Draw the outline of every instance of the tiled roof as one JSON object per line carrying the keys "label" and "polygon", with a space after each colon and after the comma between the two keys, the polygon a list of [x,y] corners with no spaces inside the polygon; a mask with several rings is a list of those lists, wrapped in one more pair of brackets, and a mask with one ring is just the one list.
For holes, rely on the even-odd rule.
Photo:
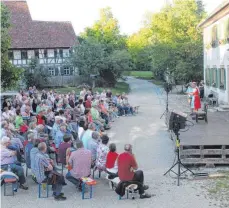
{"label": "tiled roof", "polygon": [[77,37],[76,36],[73,28],[71,22],[60,22],[44,21],[40,21],[32,20],[27,3],[26,1],[2,1],[7,6],[10,13],[11,23],[11,27],[9,32],[11,39],[11,48],[15,49],[24,48],[60,48],[71,47],[75,45],[77,41]]}

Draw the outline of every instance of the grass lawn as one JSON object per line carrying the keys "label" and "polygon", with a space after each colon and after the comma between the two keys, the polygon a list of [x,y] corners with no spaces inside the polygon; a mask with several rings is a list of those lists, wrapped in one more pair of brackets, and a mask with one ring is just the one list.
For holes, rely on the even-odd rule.
{"label": "grass lawn", "polygon": [[122,74],[125,76],[132,76],[137,78],[148,79],[152,79],[153,77],[153,75],[152,71],[126,71]]}
{"label": "grass lawn", "polygon": [[[127,83],[123,82],[118,82],[114,88],[110,88],[113,94],[117,94],[116,93],[120,94],[124,92],[127,93],[129,92],[129,85]],[[52,89],[56,91],[57,93],[64,94],[71,92],[73,90],[77,93],[78,93],[83,89],[81,89],[74,87],[61,87],[63,88],[59,87],[61,88],[53,88],[55,89],[51,88],[50,88],[46,90],[50,90]],[[97,88],[93,89],[94,92],[99,91],[97,92],[101,92],[104,90],[102,89],[107,89],[109,88],[103,88],[95,87]]]}
{"label": "grass lawn", "polygon": [[155,85],[162,86],[163,86],[164,82],[160,80],[155,80],[154,78],[152,81]]}

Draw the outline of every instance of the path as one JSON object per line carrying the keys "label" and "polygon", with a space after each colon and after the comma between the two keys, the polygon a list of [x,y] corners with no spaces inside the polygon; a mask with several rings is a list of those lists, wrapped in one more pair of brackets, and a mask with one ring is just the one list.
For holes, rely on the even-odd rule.
{"label": "path", "polygon": [[200,208],[219,207],[213,204],[210,206],[208,201],[205,197],[204,190],[201,189],[203,181],[192,181],[182,180],[180,188],[176,186],[176,180],[168,176],[163,176],[163,173],[172,165],[174,158],[174,149],[172,141],[170,140],[164,124],[164,119],[159,119],[165,108],[162,100],[160,100],[156,86],[144,80],[138,80],[130,77],[127,82],[129,83],[132,90],[129,96],[129,101],[134,105],[140,105],[139,114],[133,117],[122,117],[116,120],[112,128],[109,132],[111,138],[111,142],[115,142],[117,145],[118,152],[122,152],[125,143],[130,143],[134,146],[133,151],[136,156],[140,168],[144,170],[146,183],[150,186],[149,192],[157,195],[150,199],[140,200],[142,199],[130,200],[118,200],[118,197],[114,191],[110,190],[108,184],[103,175],[95,189],[95,193],[92,200],[81,200],[81,195],[76,191],[74,186],[68,182],[68,186],[63,188],[68,200],[64,202],[55,202],[51,196],[47,199],[37,199],[37,186],[31,180],[31,175],[28,180],[30,190],[26,192],[21,190],[13,197],[2,197],[2,205],[6,208],[32,207],[49,208],[55,207],[56,208],[65,206],[69,208],[85,208],[89,207],[94,208],[120,208],[129,207],[136,208],[140,207],[147,208]]}

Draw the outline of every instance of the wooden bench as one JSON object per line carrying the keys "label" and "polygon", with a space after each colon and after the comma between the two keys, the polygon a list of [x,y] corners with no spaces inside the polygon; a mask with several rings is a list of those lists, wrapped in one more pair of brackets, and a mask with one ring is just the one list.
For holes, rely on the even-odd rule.
{"label": "wooden bench", "polygon": [[[13,183],[16,183],[17,181],[17,179],[15,178],[5,178],[4,181],[4,196],[14,196],[14,190]],[[11,185],[12,186],[12,190],[11,194],[6,194],[6,186],[8,186]]]}
{"label": "wooden bench", "polygon": [[[82,179],[81,177],[82,187],[82,199],[91,199],[93,195],[93,185],[94,187],[97,183],[94,179],[87,177],[83,177]],[[85,198],[85,188],[86,186],[90,187],[90,191],[89,195],[90,194],[88,198]]]}

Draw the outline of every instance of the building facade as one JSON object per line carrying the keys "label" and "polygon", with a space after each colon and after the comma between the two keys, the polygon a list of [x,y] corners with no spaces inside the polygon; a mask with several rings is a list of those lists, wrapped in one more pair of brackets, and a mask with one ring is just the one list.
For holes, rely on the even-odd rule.
{"label": "building facade", "polygon": [[71,23],[69,22],[62,22],[42,21],[32,20],[29,10],[29,8],[26,1],[20,1],[4,0],[3,2],[9,10],[10,16],[11,27],[9,31],[9,34],[11,38],[11,47],[8,54],[10,62],[18,67],[27,68],[31,65],[32,60],[36,59],[39,64],[43,66],[44,70],[49,74],[50,85],[58,84],[58,87],[61,83],[56,81],[61,75],[61,80],[65,79],[67,83],[72,76],[72,75],[76,74],[75,68],[69,64],[69,59],[71,55],[72,49],[75,44],[77,44],[77,38]]}
{"label": "building facade", "polygon": [[204,72],[205,92],[205,96],[207,96],[211,93],[215,95],[218,99],[219,104],[229,104],[229,2],[227,0],[217,8],[204,21],[199,24],[199,27],[203,29],[204,49]]}

